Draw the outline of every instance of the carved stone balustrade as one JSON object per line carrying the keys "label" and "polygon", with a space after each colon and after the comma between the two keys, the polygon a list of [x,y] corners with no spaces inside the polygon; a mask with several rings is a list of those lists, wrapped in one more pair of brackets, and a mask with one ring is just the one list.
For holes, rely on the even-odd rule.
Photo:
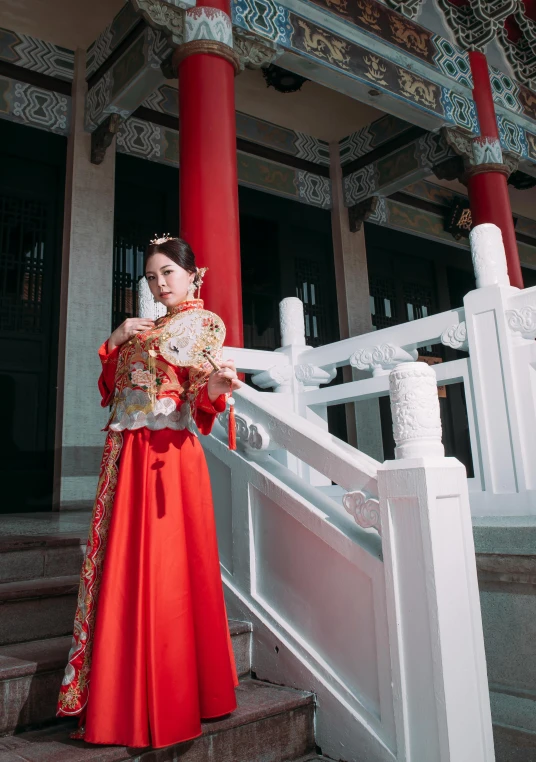
{"label": "carved stone balustrade", "polygon": [[396,444],[395,459],[429,457],[444,457],[444,449],[441,438],[442,432],[436,377],[434,370],[424,363],[416,362],[397,366],[390,374],[390,392],[394,439]]}
{"label": "carved stone balustrade", "polygon": [[330,383],[336,377],[336,369],[332,366],[324,368],[317,367],[311,364],[302,364],[295,366],[295,375],[297,380],[302,383],[306,391],[307,390],[317,388],[321,385]]}
{"label": "carved stone balustrade", "polygon": [[345,509],[354,519],[357,524],[365,529],[373,528],[381,535],[381,521],[379,503],[378,499],[363,491],[353,491],[345,494],[342,499],[343,505]]}
{"label": "carved stone balustrade", "polygon": [[467,330],[467,326],[465,320],[459,323],[451,326],[442,333],[441,338],[441,343],[444,345],[456,350],[468,351]]}
{"label": "carved stone balustrade", "polygon": [[413,350],[407,351],[399,347],[386,343],[380,345],[369,347],[356,351],[350,358],[350,364],[359,370],[371,372],[373,376],[387,375],[391,369],[404,362],[413,362],[417,360],[418,354],[417,350]]}
{"label": "carved stone balustrade", "polygon": [[273,389],[277,392],[281,393],[290,392],[292,388],[293,374],[293,367],[289,364],[284,366],[279,365],[256,374],[252,376],[252,380],[255,385],[262,389]]}
{"label": "carved stone balustrade", "polygon": [[[273,450],[278,449],[278,445],[272,441],[268,432],[260,425],[256,423],[249,417],[239,412],[235,412],[236,432],[236,438],[238,449],[242,449],[252,456],[266,454]],[[228,407],[224,412],[219,415],[218,419],[222,426],[228,431],[230,411]]]}
{"label": "carved stone balustrade", "polygon": [[527,340],[532,340],[536,339],[536,306],[531,305],[528,305],[515,309],[506,310],[505,314],[508,326],[515,338]]}

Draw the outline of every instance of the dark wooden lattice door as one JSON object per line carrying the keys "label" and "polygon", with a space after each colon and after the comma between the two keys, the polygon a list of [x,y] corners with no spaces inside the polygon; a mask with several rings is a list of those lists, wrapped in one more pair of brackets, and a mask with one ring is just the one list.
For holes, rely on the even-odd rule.
{"label": "dark wooden lattice door", "polygon": [[[60,212],[63,196],[65,140],[28,128],[7,125],[10,142],[0,144],[8,147],[12,155],[0,154],[1,171],[0,176],[0,478],[2,485],[1,512],[51,510],[52,494],[57,358],[57,337],[61,227]],[[40,148],[45,151],[46,161],[40,160]],[[0,126],[0,137],[6,131],[6,124]]]}
{"label": "dark wooden lattice door", "polygon": [[119,154],[116,158],[116,188],[115,203],[112,326],[113,330],[127,318],[136,315],[138,282],[144,273],[144,256],[149,240],[156,235],[168,234],[178,235],[178,171],[174,168]]}

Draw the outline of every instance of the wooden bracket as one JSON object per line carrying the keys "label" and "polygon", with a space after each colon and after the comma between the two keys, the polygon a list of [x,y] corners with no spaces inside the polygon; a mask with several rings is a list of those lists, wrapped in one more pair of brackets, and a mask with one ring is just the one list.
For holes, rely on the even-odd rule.
{"label": "wooden bracket", "polygon": [[350,232],[356,232],[360,230],[364,221],[365,221],[376,211],[379,200],[379,196],[370,196],[370,197],[348,208],[349,222]]}
{"label": "wooden bracket", "polygon": [[108,148],[111,144],[119,129],[121,122],[121,117],[118,113],[113,113],[92,133],[91,140],[91,163],[99,165],[103,162]]}

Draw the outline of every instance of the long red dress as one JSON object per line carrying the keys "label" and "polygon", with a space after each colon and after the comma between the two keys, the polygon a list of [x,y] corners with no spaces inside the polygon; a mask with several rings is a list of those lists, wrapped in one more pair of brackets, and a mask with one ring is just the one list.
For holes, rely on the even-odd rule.
{"label": "long red dress", "polygon": [[[216,416],[225,406],[224,395],[212,404],[206,391],[207,369],[173,367],[159,354],[159,342],[172,314],[157,321],[156,327],[108,354],[106,344],[99,351],[104,369],[99,380],[103,406],[115,400],[103,456],[99,482],[81,580],[72,647],[59,699],[58,715],[81,717],[78,737],[93,743],[162,747],[194,738],[201,734],[201,718],[215,718],[235,710],[237,678],[224,603],[209,477],[203,451],[191,424],[192,417],[201,433],[209,434]],[[203,308],[198,300],[181,304],[172,313]]]}

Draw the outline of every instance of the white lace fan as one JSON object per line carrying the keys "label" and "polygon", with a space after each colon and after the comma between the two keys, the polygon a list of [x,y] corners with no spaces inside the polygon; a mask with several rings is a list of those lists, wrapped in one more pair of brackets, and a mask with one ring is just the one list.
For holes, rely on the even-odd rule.
{"label": "white lace fan", "polygon": [[220,358],[226,332],[224,323],[217,315],[202,309],[194,309],[178,313],[167,324],[165,329],[161,335],[159,350],[161,355],[169,362],[177,366],[199,366]]}
{"label": "white lace fan", "polygon": [[[174,365],[186,367],[203,365],[208,361],[213,361],[220,357],[226,331],[224,324],[220,318],[213,313],[200,309],[196,309],[179,313],[167,323],[166,330],[162,333],[160,343],[160,352],[164,358]],[[154,300],[147,279],[143,276],[138,283],[138,316],[155,321],[167,313],[166,306]]]}

